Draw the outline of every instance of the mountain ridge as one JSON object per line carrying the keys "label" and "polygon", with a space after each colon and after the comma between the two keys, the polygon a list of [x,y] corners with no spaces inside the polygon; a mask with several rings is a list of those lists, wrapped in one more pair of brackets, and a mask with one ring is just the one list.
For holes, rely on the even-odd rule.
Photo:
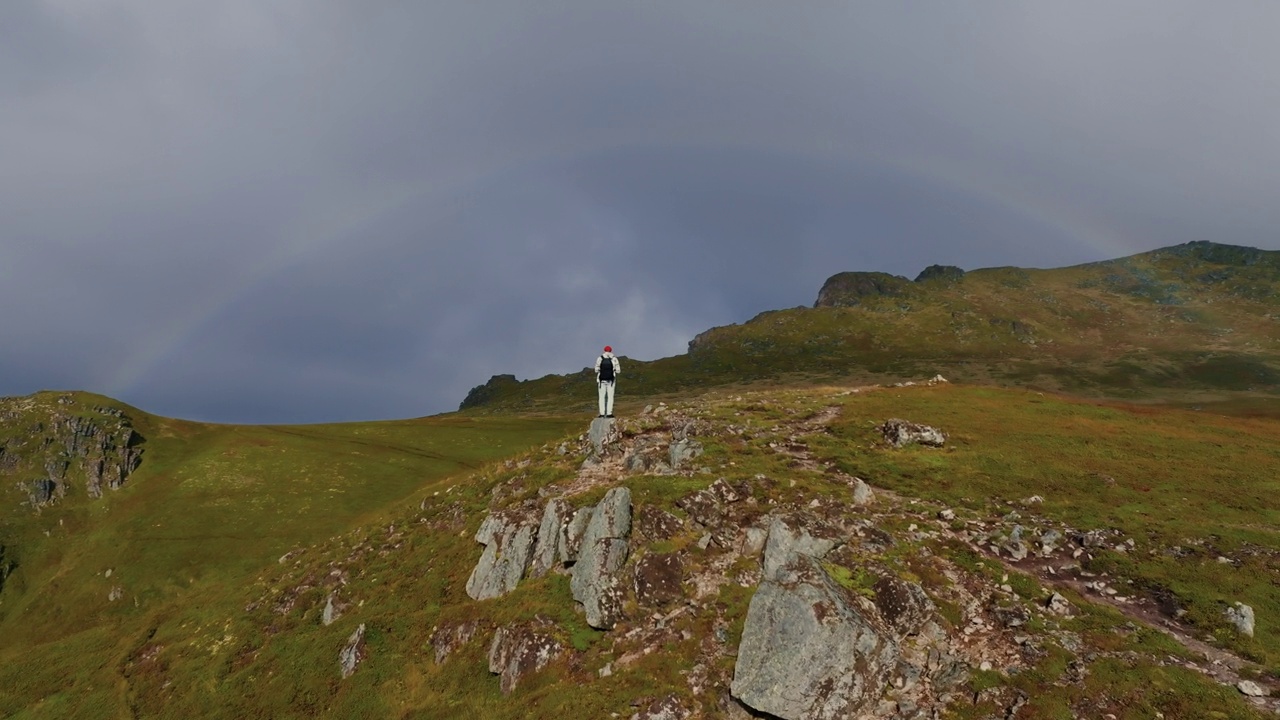
{"label": "mountain ridge", "polygon": [[[1124,257],[1048,270],[999,267],[969,271],[932,265],[913,281],[885,273],[850,272],[834,274],[823,284],[814,307],[766,311],[741,324],[713,327],[693,337],[685,354],[651,361],[630,360],[620,391],[638,397],[656,396],[690,387],[738,383],[789,374],[812,379],[900,380],[939,373],[966,381],[1037,387],[1078,393],[1211,392],[1276,392],[1280,385],[1280,252],[1198,241]],[[574,397],[591,399],[589,371],[524,380],[502,374],[471,390],[458,409],[568,407]]]}

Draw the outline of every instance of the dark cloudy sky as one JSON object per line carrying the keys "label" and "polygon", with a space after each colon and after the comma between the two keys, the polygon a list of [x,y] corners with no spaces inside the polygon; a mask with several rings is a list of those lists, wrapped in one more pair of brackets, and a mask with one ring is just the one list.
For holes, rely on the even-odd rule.
{"label": "dark cloudy sky", "polygon": [[0,395],[70,387],[109,394],[161,414],[220,421],[283,422],[407,417],[452,410],[470,387],[499,372],[526,378],[581,369],[609,342],[622,354],[647,359],[681,353],[694,333],[771,309],[811,304],[824,278],[840,270],[881,270],[914,277],[927,264],[1057,266],[1104,259],[1197,239],[1280,249],[1280,5],[1268,2],[955,3],[710,0],[385,2],[378,0],[3,0],[0,14]]}

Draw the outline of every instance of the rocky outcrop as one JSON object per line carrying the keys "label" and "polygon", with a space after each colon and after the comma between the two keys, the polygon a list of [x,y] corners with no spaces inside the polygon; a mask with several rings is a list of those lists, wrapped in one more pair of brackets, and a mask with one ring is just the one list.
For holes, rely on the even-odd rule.
{"label": "rocky outcrop", "polygon": [[459,410],[465,410],[469,408],[481,406],[489,403],[518,387],[519,382],[513,374],[493,375],[485,384],[473,387],[460,404]]}
{"label": "rocky outcrop", "polygon": [[435,663],[441,664],[460,647],[471,641],[478,628],[478,623],[474,620],[438,627],[433,632],[430,642],[434,650]]}
{"label": "rocky outcrop", "polygon": [[830,720],[853,717],[877,700],[898,659],[897,647],[871,604],[834,583],[813,556],[793,551],[761,583],[749,605],[731,687],[732,695],[755,710],[789,720]]}
{"label": "rocky outcrop", "polygon": [[548,623],[499,628],[495,632],[488,654],[488,672],[500,675],[500,689],[505,695],[515,690],[521,680],[529,674],[540,670],[565,651],[563,646],[549,631]]}
{"label": "rocky outcrop", "polygon": [[617,575],[628,557],[631,522],[631,493],[626,487],[617,487],[608,491],[594,511],[584,534],[577,561],[573,567],[570,586],[573,598],[584,606],[587,623],[596,629],[611,629],[621,617],[623,594]]}
{"label": "rocky outcrop", "polygon": [[908,444],[918,444],[935,447],[942,447],[946,441],[946,434],[938,429],[900,419],[889,419],[879,427],[886,441],[895,447],[900,448]]}
{"label": "rocky outcrop", "polygon": [[489,515],[482,523],[474,539],[485,546],[485,550],[467,582],[466,591],[473,599],[480,600],[498,597],[514,590],[523,577],[532,557],[539,526],[529,517],[527,509],[518,508]]}
{"label": "rocky outcrop", "polygon": [[538,530],[536,545],[533,551],[529,573],[531,577],[542,577],[557,564],[560,553],[561,533],[571,509],[565,501],[560,499],[552,499],[545,507]]}
{"label": "rocky outcrop", "polygon": [[583,539],[594,510],[593,506],[576,509],[571,520],[562,526],[559,555],[562,563],[567,566],[576,563]]}
{"label": "rocky outcrop", "polygon": [[914,282],[918,283],[932,281],[939,281],[948,283],[952,283],[961,280],[965,274],[964,270],[956,266],[944,265],[929,265],[915,278]]}
{"label": "rocky outcrop", "polygon": [[783,568],[797,554],[819,559],[825,556],[837,544],[834,538],[816,537],[807,529],[793,529],[787,521],[777,517],[770,525],[764,551],[763,565],[764,579],[769,580],[774,579]]}
{"label": "rocky outcrop", "polygon": [[16,483],[28,505],[37,509],[55,503],[80,488],[89,498],[99,498],[105,490],[120,489],[141,461],[143,438],[135,431],[128,417],[120,409],[98,406],[82,408],[70,394],[59,396],[56,403],[40,403],[30,398],[8,399],[8,404],[20,406],[0,409],[6,423],[20,427],[23,422],[30,423],[26,429],[0,442],[0,473],[28,477]]}
{"label": "rocky outcrop", "polygon": [[361,623],[349,637],[346,646],[339,652],[339,660],[341,677],[345,679],[352,675],[366,655],[364,639],[365,633],[365,624]]}
{"label": "rocky outcrop", "polygon": [[879,272],[843,272],[830,277],[821,288],[814,307],[835,307],[859,305],[866,298],[881,296],[897,296],[905,294],[911,283],[906,278]]}

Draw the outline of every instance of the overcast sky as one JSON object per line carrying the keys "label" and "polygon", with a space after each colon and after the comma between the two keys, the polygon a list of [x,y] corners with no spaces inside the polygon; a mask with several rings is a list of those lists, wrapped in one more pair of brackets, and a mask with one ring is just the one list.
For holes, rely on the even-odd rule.
{"label": "overcast sky", "polygon": [[640,2],[384,2],[377,0],[3,0],[0,8],[0,395],[50,388],[95,390],[165,415],[230,422],[301,422],[408,417],[453,410],[469,388],[500,372],[527,378],[584,368],[607,342],[624,355],[648,360],[680,353],[695,333],[773,309],[812,304],[825,277],[842,270],[880,270],[913,277],[926,265],[1053,267],[1100,260],[1199,239],[1280,250],[1280,4],[1270,2],[1020,3],[647,0]]}

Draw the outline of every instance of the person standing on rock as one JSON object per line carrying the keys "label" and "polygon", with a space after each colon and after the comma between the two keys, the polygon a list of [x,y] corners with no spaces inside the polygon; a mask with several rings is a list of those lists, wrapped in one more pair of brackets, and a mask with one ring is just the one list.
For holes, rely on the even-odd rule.
{"label": "person standing on rock", "polygon": [[620,365],[618,360],[612,353],[611,346],[606,345],[595,363],[595,371],[597,379],[598,393],[599,417],[613,418],[613,410],[616,378],[620,372]]}

